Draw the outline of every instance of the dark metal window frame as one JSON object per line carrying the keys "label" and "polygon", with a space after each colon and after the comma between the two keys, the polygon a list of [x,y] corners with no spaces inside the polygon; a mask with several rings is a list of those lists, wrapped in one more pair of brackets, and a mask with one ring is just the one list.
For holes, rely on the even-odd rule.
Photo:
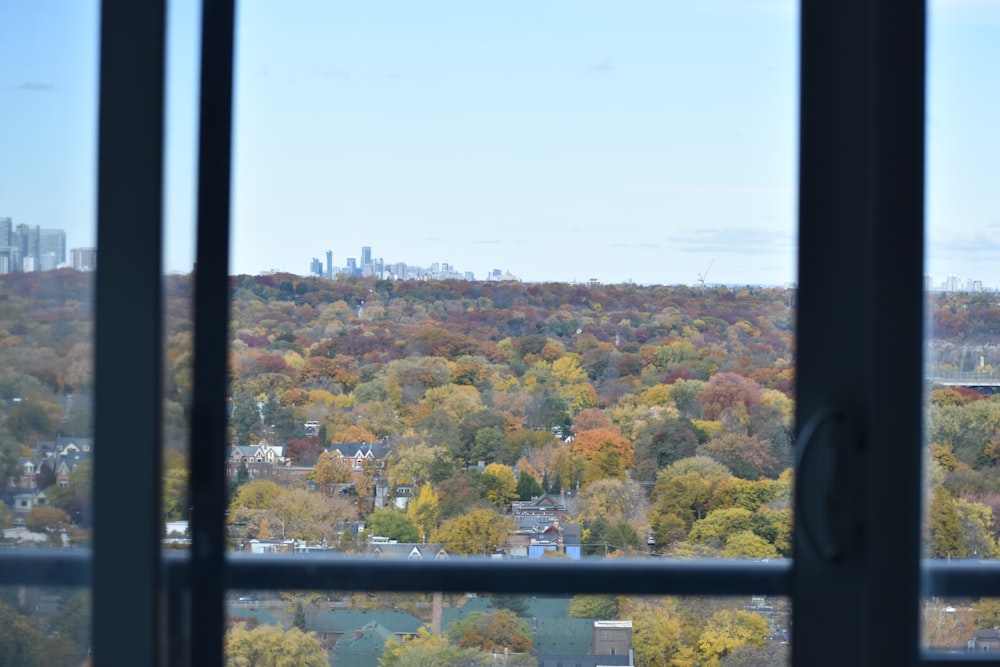
{"label": "dark metal window frame", "polygon": [[[234,0],[203,0],[194,407],[192,425],[193,546],[189,555],[163,554],[160,547],[161,220],[165,1],[104,0],[102,4],[98,235],[102,258],[97,280],[96,375],[95,529],[93,551],[13,551],[0,555],[0,585],[91,585],[94,593],[94,649],[97,665],[222,665],[223,596],[227,588],[338,589],[678,595],[784,595],[793,598],[795,665],[945,665],[948,659],[918,654],[918,609],[921,592],[940,596],[1000,595],[1000,563],[961,565],[919,561],[925,7],[903,0],[801,0],[801,55],[799,279],[797,422],[814,425],[821,464],[811,466],[809,483],[796,490],[795,562],[667,561],[571,563],[470,561],[426,562],[288,557],[253,559],[223,554],[225,480],[217,445],[223,439],[226,360]],[[963,661],[1000,665],[963,655]]]}

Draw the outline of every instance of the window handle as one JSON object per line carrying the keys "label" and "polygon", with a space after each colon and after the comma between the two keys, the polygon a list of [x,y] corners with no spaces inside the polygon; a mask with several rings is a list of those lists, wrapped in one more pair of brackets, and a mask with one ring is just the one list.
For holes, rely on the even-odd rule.
{"label": "window handle", "polygon": [[843,556],[842,538],[845,532],[837,527],[843,525],[843,512],[846,501],[843,496],[842,474],[845,470],[843,460],[845,453],[842,439],[835,435],[839,432],[853,433],[848,415],[845,411],[832,408],[824,408],[811,415],[802,429],[796,444],[795,494],[796,520],[800,525],[804,543],[820,558],[829,562],[839,561]]}

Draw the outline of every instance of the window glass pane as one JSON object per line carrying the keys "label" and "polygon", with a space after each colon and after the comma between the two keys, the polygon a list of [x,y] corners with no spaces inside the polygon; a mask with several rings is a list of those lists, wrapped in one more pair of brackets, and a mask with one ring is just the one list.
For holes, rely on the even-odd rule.
{"label": "window glass pane", "polygon": [[[89,545],[93,518],[91,508],[91,460],[94,452],[92,404],[93,390],[93,295],[96,264],[96,195],[99,2],[44,4],[0,3],[0,41],[5,47],[0,63],[0,144],[3,156],[0,160],[0,532],[0,559],[14,547],[63,551]],[[0,589],[0,652],[11,665],[80,665],[90,651],[90,590],[60,587],[57,574],[49,587],[18,586]]]}
{"label": "window glass pane", "polygon": [[63,665],[67,666],[84,664],[90,654],[91,605],[89,590],[64,587],[20,587],[0,588],[0,642],[2,642],[4,658],[12,665]]}
{"label": "window glass pane", "polygon": [[167,273],[164,280],[164,375],[163,436],[164,449],[163,472],[163,508],[167,548],[186,548],[190,541],[189,524],[191,509],[188,486],[189,420],[193,388],[193,265],[197,199],[197,135],[200,38],[200,9],[196,2],[172,2],[168,4],[167,25],[164,221],[165,228],[164,263]]}
{"label": "window glass pane", "polygon": [[236,56],[231,335],[231,406],[227,465],[232,488],[229,527],[232,549],[259,554],[310,551],[403,557],[726,557],[766,560],[790,557],[794,306],[796,10],[793,2],[722,5],[636,3],[464,4],[393,4],[376,11],[343,5],[246,3],[239,9]]}
{"label": "window glass pane", "polygon": [[96,144],[98,11],[96,2],[68,3],[63,11],[54,12],[26,3],[5,4],[0,10],[0,38],[6,49],[0,64],[0,102],[5,110],[0,135],[4,155],[0,165],[0,465],[3,491],[0,519],[6,543],[58,548],[88,544],[92,518],[90,510],[90,460],[92,456],[93,322],[93,272],[96,267]]}
{"label": "window glass pane", "polygon": [[[998,498],[1000,423],[1000,361],[996,345],[1000,307],[996,256],[1000,199],[989,175],[996,172],[1000,135],[992,116],[1000,101],[1000,80],[986,63],[1000,34],[1000,11],[995,4],[932,2],[930,8],[928,63],[927,276],[929,338],[926,355],[928,386],[926,439],[928,448],[925,509],[926,557],[955,561],[997,558],[1000,511]],[[992,600],[930,598],[925,601],[923,638],[926,646],[935,650],[981,651],[988,643],[981,631],[992,631],[996,623],[981,611]]]}
{"label": "window glass pane", "polygon": [[602,596],[539,597],[528,595],[507,595],[322,591],[278,592],[234,591],[227,603],[227,656],[247,655],[266,645],[294,647],[305,661],[314,654],[318,664],[401,665],[437,664],[458,665],[472,664],[549,666],[583,664],[618,665],[708,664],[770,667],[790,663],[790,606],[786,599],[762,597],[741,598]]}

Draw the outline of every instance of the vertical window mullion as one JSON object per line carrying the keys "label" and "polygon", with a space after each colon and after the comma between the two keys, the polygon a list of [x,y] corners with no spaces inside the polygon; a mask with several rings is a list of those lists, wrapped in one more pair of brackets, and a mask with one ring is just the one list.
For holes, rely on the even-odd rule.
{"label": "vertical window mullion", "polygon": [[93,593],[93,651],[101,665],[156,665],[161,663],[160,544],[163,526],[160,508],[162,319],[161,308],[162,165],[165,10],[162,0],[137,3],[130,0],[103,0],[101,20],[98,185],[98,243],[102,257],[96,276],[94,510]]}
{"label": "vertical window mullion", "polygon": [[794,626],[793,662],[797,665],[908,665],[917,662],[921,451],[923,215],[924,13],[923,3],[894,0],[848,0],[836,3],[805,0],[801,12],[800,217],[797,425],[801,430],[826,411],[841,417],[842,427],[820,429],[804,456],[815,464],[800,466],[796,502],[796,540],[793,572]]}
{"label": "vertical window mullion", "polygon": [[194,284],[195,290],[194,386],[191,432],[192,554],[190,583],[198,598],[191,608],[190,665],[222,665],[224,621],[224,518],[226,507],[224,456],[227,414],[227,362],[229,307],[229,280],[228,276],[234,26],[234,0],[203,0],[198,171],[197,246]]}

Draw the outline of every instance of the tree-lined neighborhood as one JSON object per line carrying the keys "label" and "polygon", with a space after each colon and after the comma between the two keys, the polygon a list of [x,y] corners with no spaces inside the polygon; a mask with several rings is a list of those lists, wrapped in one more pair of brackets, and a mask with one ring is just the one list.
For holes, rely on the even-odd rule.
{"label": "tree-lined neighborhood", "polygon": [[[620,557],[780,559],[792,557],[792,423],[794,412],[794,289],[751,287],[661,287],[307,278],[278,274],[232,277],[229,432],[218,453],[225,461],[231,493],[226,525],[233,551],[345,554],[390,558],[603,558]],[[0,467],[7,482],[0,516],[6,543],[73,547],[89,541],[90,458],[100,447],[91,434],[92,308],[90,274],[58,271],[0,276]],[[408,665],[432,653],[459,665],[490,655],[547,655],[540,641],[553,627],[532,625],[523,609],[467,607],[469,600],[445,598],[444,609],[467,609],[464,617],[443,628],[432,598],[340,591],[298,603],[276,595],[252,601],[272,614],[233,614],[229,648],[236,665],[247,646],[282,646],[293,627],[343,664]],[[611,597],[567,599],[562,618],[587,620],[588,641],[571,646],[585,655],[622,628],[594,623],[629,623],[628,643],[637,665],[765,664],[787,648],[788,608],[781,600],[704,601]],[[928,555],[939,559],[992,558],[1000,554],[1000,399],[964,386],[940,386],[928,397]],[[184,548],[186,521],[199,510],[189,502],[187,433],[192,385],[191,276],[172,275],[165,278],[164,546]],[[931,315],[936,338],[927,360],[935,371],[992,372],[1000,309],[982,294],[935,294]],[[391,608],[405,605],[426,629],[409,631],[362,623],[337,637],[321,632],[323,613]],[[924,627],[931,646],[957,646],[994,621],[974,599],[949,621]],[[42,636],[54,627],[50,615],[37,621]]]}

